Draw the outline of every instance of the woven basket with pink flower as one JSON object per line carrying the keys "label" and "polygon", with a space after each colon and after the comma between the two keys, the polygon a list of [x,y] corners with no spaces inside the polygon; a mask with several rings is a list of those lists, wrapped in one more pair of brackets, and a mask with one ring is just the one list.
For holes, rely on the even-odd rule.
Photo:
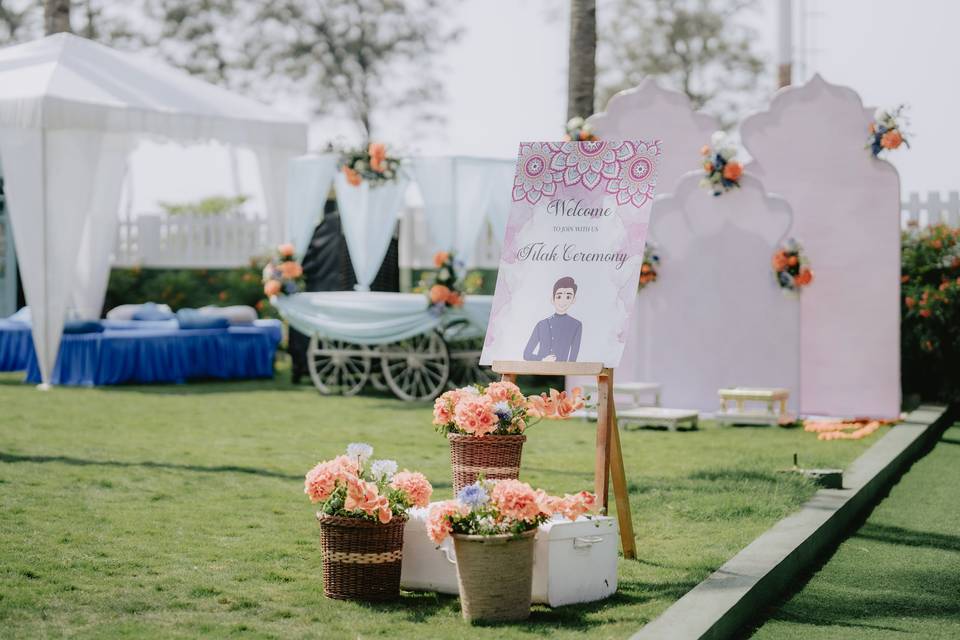
{"label": "woven basket with pink flower", "polygon": [[434,503],[428,512],[427,534],[437,545],[452,535],[455,549],[462,616],[469,621],[513,621],[526,619],[530,612],[534,539],[538,526],[551,517],[563,517],[573,520],[597,510],[596,496],[585,491],[560,497],[552,496],[514,478],[496,481],[480,480],[459,490],[456,500]]}
{"label": "woven basket with pink flower", "polygon": [[403,530],[407,519],[406,510],[411,507],[426,507],[434,490],[423,474],[406,470],[400,471],[394,460],[370,460],[374,449],[365,443],[352,443],[347,448],[346,454],[318,464],[305,475],[305,492],[311,501],[317,505],[323,565],[324,596],[335,599],[381,601],[399,597],[402,554]]}
{"label": "woven basket with pink flower", "polygon": [[518,478],[523,444],[526,439],[525,430],[544,419],[564,419],[585,405],[579,387],[570,392],[553,390],[539,395],[524,396],[517,384],[507,381],[498,381],[485,386],[470,386],[446,392],[436,399],[434,404],[433,423],[439,432],[446,434],[450,447],[454,492],[458,493],[464,487],[474,483],[479,476],[492,480]]}

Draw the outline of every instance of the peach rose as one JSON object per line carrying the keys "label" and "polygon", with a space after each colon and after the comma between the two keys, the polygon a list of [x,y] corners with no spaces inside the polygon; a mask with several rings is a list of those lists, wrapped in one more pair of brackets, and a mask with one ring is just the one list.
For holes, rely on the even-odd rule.
{"label": "peach rose", "polygon": [[449,288],[443,285],[437,284],[432,286],[429,292],[430,299],[433,304],[444,302],[446,302],[451,292]]}
{"label": "peach rose", "polygon": [[281,262],[279,266],[283,278],[290,279],[294,279],[300,277],[303,273],[302,266],[297,262],[292,260]]}
{"label": "peach rose", "polygon": [[491,501],[502,515],[515,520],[528,521],[534,520],[541,514],[540,505],[537,494],[530,485],[515,479],[507,479],[496,482],[491,494]]}
{"label": "peach rose", "polygon": [[385,168],[383,164],[386,157],[386,146],[382,143],[371,143],[368,148],[368,152],[371,158],[370,163],[371,169],[379,173],[383,172]]}
{"label": "peach rose", "polygon": [[463,305],[463,297],[459,292],[451,291],[448,295],[445,302],[449,305],[453,307],[459,307]]}
{"label": "peach rose", "polygon": [[270,297],[278,294],[281,290],[282,286],[280,281],[276,280],[270,280],[265,283],[264,288],[264,292],[266,296]]}
{"label": "peach rose", "polygon": [[796,285],[801,287],[809,285],[813,279],[813,274],[812,270],[808,269],[802,269],[799,274],[795,277],[795,281]]}
{"label": "peach rose", "polygon": [[434,543],[439,544],[452,532],[452,526],[449,519],[453,516],[464,515],[470,512],[465,506],[455,500],[448,500],[432,504],[429,509],[426,524],[428,536]]}
{"label": "peach rose", "polygon": [[468,434],[480,437],[496,431],[500,420],[494,411],[493,404],[488,399],[481,396],[462,398],[455,407],[454,416],[454,423],[461,430]]}
{"label": "peach rose", "polygon": [[710,155],[711,151],[711,149],[709,145],[703,145],[700,150],[701,155],[706,156]]}
{"label": "peach rose", "polygon": [[294,245],[290,243],[280,244],[277,248],[279,254],[284,257],[290,257],[294,255],[295,249]]}
{"label": "peach rose", "polygon": [[406,494],[411,504],[417,507],[424,507],[428,506],[433,489],[426,477],[422,473],[405,470],[394,475],[390,485],[393,488],[401,491]]}
{"label": "peach rose", "polygon": [[518,397],[522,397],[522,393],[519,387],[511,381],[497,381],[489,384],[486,389],[485,394],[494,403],[501,401],[511,402]]}
{"label": "peach rose", "polygon": [[895,149],[899,147],[903,141],[903,138],[901,134],[897,129],[893,129],[884,133],[881,137],[881,146],[886,149]]}
{"label": "peach rose", "polygon": [[785,270],[787,267],[787,258],[786,253],[782,250],[778,250],[774,255],[772,259],[772,266],[775,271],[779,272]]}
{"label": "peach rose", "polygon": [[440,251],[435,254],[433,258],[433,262],[436,268],[440,269],[439,268],[443,266],[443,264],[449,260],[449,253],[445,251]]}
{"label": "peach rose", "polygon": [[712,173],[714,170],[714,165],[712,162],[708,161],[704,163],[703,167],[706,173]]}
{"label": "peach rose", "polygon": [[738,162],[728,162],[723,169],[723,177],[728,180],[733,181],[737,181],[741,176],[743,172],[743,166]]}
{"label": "peach rose", "polygon": [[362,178],[358,172],[347,166],[343,166],[342,171],[348,183],[353,186],[358,186],[362,183]]}

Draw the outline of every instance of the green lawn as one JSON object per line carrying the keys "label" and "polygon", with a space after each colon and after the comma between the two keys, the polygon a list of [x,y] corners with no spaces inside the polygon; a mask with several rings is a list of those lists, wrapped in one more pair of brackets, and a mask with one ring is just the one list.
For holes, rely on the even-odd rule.
{"label": "green lawn", "polygon": [[[818,442],[810,433],[776,428],[718,428],[708,424],[698,432],[624,431],[623,440],[640,560],[620,562],[620,593],[604,603],[555,609],[535,607],[529,624],[467,630],[454,597],[406,593],[399,603],[379,607],[323,599],[316,522],[302,490],[302,476],[315,462],[338,454],[349,441],[370,441],[378,454],[427,473],[441,498],[451,494],[446,441],[432,430],[429,406],[405,404],[387,397],[324,398],[308,386],[292,387],[287,381],[120,388],[101,390],[57,388],[45,394],[7,374],[0,384],[0,637],[277,637],[527,638],[552,632],[557,638],[621,638],[643,625],[814,492],[808,482],[776,470],[790,465],[794,451],[807,466],[844,466],[879,437],[855,442]],[[523,478],[554,493],[592,487],[593,426],[581,421],[544,423],[531,430],[524,454]]]}
{"label": "green lawn", "polygon": [[857,532],[842,544],[836,553],[802,590],[772,615],[753,637],[757,639],[852,640],[890,638],[960,639],[960,511],[957,507],[957,492],[960,487],[960,426],[954,426],[946,432],[932,452],[914,465]]}

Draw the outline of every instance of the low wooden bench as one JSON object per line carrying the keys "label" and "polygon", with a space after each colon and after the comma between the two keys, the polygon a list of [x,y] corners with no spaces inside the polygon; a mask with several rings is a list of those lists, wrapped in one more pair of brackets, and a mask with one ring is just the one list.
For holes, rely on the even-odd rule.
{"label": "low wooden bench", "polygon": [[[717,422],[727,424],[766,424],[775,425],[791,421],[786,409],[787,401],[789,397],[789,390],[781,388],[757,388],[735,387],[733,388],[723,388],[718,391],[720,399],[720,410],[715,417]],[[763,408],[747,408],[744,404],[748,402],[754,402],[765,403]],[[733,408],[729,407],[731,402],[735,404]]]}

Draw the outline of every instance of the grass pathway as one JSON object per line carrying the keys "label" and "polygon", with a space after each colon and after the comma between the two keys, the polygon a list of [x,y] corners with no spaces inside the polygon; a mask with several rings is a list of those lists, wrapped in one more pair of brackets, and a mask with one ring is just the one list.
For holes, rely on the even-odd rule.
{"label": "grass pathway", "polygon": [[[620,561],[620,591],[607,602],[554,609],[535,607],[530,624],[470,629],[461,621],[456,597],[406,593],[399,603],[377,607],[323,599],[317,525],[302,489],[303,473],[319,460],[337,455],[349,441],[369,441],[380,455],[425,472],[437,488],[437,499],[450,495],[449,458],[445,440],[432,430],[430,405],[402,403],[388,397],[324,398],[308,386],[294,387],[286,381],[99,389],[57,388],[44,394],[19,383],[19,376],[0,376],[0,637],[184,638],[207,637],[297,638],[528,638],[548,634],[557,638],[622,638],[635,631],[812,494],[814,488],[802,479],[775,471],[790,464],[794,451],[810,466],[844,467],[875,440],[824,443],[801,431],[772,428],[720,428],[709,424],[691,434],[627,429],[622,434],[640,561]],[[555,493],[592,487],[593,425],[577,420],[542,424],[532,429],[524,452],[523,479]]]}
{"label": "grass pathway", "polygon": [[960,511],[956,503],[960,487],[960,425],[946,431],[932,452],[916,463],[873,512],[863,526],[839,547],[836,553],[802,590],[779,609],[752,637],[756,640],[836,640],[872,640],[893,638],[960,639]]}

